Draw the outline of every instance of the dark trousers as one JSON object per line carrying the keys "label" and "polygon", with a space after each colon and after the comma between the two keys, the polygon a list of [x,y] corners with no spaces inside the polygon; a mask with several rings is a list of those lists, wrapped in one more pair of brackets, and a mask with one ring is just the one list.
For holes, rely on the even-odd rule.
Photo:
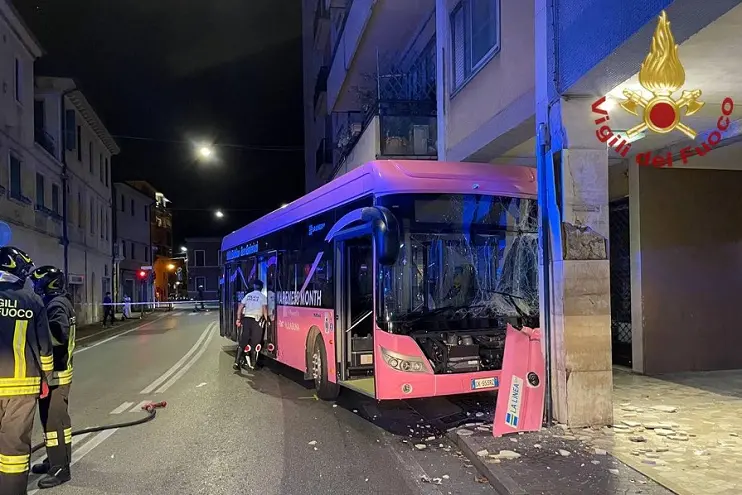
{"label": "dark trousers", "polygon": [[112,326],[114,322],[114,311],[112,307],[105,307],[104,309],[103,324],[105,326],[107,320],[110,316],[110,320]]}
{"label": "dark trousers", "polygon": [[242,358],[243,354],[248,345],[251,352],[255,352],[256,346],[261,343],[263,335],[263,329],[259,322],[250,317],[242,317],[241,320],[242,325],[240,331],[238,343],[238,351],[236,357],[237,364]]}
{"label": "dark trousers", "polygon": [[68,468],[71,461],[71,445],[72,435],[71,422],[68,410],[70,384],[50,387],[49,395],[39,401],[39,410],[41,422],[43,426],[47,455],[52,472],[57,468]]}
{"label": "dark trousers", "polygon": [[4,398],[0,398],[0,495],[25,495],[27,491],[28,476],[30,457],[32,431],[37,399],[36,395],[29,395]]}

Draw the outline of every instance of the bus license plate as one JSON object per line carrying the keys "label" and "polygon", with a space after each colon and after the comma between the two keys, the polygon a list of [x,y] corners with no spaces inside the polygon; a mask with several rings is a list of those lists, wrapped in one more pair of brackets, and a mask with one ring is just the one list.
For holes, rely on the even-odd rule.
{"label": "bus license plate", "polygon": [[491,377],[493,378],[473,379],[471,382],[471,389],[474,390],[486,388],[493,388],[498,387],[499,383],[497,377]]}

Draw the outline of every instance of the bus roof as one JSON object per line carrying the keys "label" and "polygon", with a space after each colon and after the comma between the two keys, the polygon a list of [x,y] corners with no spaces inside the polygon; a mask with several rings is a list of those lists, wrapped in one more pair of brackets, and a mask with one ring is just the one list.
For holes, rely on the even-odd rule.
{"label": "bus roof", "polygon": [[270,213],[227,235],[222,242],[222,251],[228,250],[302,220],[370,194],[381,195],[404,193],[441,193],[464,194],[475,191],[479,194],[486,194],[519,197],[536,197],[537,191],[535,169],[523,166],[487,164],[464,162],[450,162],[415,160],[387,160],[369,162],[345,174],[281,208]]}

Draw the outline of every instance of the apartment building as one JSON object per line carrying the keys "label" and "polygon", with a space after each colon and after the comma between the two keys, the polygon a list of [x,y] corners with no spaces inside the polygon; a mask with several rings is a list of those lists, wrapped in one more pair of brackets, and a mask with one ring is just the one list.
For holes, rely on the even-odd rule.
{"label": "apartment building", "polygon": [[119,153],[119,148],[88,101],[71,78],[34,77],[33,61],[41,55],[41,49],[12,7],[4,1],[0,3],[0,24],[2,43],[3,86],[11,90],[2,93],[0,140],[0,178],[4,194],[0,202],[0,218],[11,226],[12,236],[11,243],[27,250],[37,264],[52,264],[66,269],[72,299],[78,312],[78,321],[82,323],[92,322],[102,317],[100,304],[105,293],[111,290],[112,262],[111,157]]}
{"label": "apartment building", "polygon": [[155,202],[154,197],[149,196],[125,182],[118,182],[113,184],[114,190],[114,199],[113,203],[115,240],[114,250],[116,264],[115,268],[116,284],[115,296],[119,301],[127,294],[133,302],[144,302],[151,301],[151,283],[148,274],[149,268],[145,268],[145,278],[140,275],[144,267],[152,267],[151,230],[151,209]]}
{"label": "apartment building", "polygon": [[498,0],[413,0],[402,2],[391,0],[311,0],[304,3],[304,94],[307,190],[312,189],[370,160],[391,158],[512,163],[534,166],[534,98],[534,2],[502,2]]}
{"label": "apartment building", "polygon": [[192,237],[185,239],[187,251],[188,289],[188,297],[198,300],[200,294],[199,289],[203,291],[203,300],[218,300],[220,287],[219,283],[222,272],[220,260],[222,238]]}

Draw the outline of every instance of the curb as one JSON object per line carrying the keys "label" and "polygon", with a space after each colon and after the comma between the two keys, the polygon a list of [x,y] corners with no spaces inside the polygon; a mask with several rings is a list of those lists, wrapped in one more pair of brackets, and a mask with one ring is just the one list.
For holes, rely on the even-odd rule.
{"label": "curb", "polygon": [[501,469],[497,465],[485,463],[469,446],[464,439],[454,431],[450,431],[446,433],[446,437],[455,444],[470,461],[482,475],[486,477],[489,482],[499,495],[529,495],[523,488]]}
{"label": "curb", "polygon": [[[150,319],[149,315],[137,319],[133,319],[129,321],[121,322],[118,325],[106,327],[101,327],[96,331],[78,338],[76,338],[76,342],[82,342],[99,336],[103,334],[117,330],[124,331],[137,326]],[[100,324],[98,323],[93,323],[88,325],[82,326],[79,328],[78,333],[82,330]]]}

